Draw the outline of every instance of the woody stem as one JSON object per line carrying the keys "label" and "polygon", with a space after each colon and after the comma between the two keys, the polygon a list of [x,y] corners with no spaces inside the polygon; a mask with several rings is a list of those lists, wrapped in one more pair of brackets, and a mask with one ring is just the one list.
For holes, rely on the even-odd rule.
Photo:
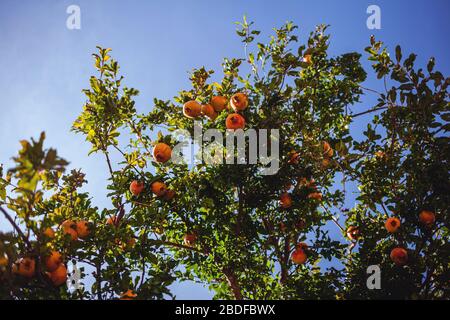
{"label": "woody stem", "polygon": [[8,214],[8,212],[1,207],[0,206],[0,210],[4,215],[9,222],[14,228],[21,237],[28,248],[31,248],[31,243],[19,227],[15,222],[13,218]]}

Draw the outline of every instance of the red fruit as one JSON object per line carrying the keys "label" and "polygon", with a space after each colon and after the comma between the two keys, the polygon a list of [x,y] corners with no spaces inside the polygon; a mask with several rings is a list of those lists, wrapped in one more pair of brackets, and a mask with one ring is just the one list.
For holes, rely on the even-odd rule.
{"label": "red fruit", "polygon": [[157,181],[152,183],[151,188],[152,191],[156,196],[161,197],[165,195],[167,191],[167,187],[166,186],[163,182]]}
{"label": "red fruit", "polygon": [[61,225],[62,232],[66,235],[67,234],[71,236],[72,241],[74,241],[78,240],[77,225],[74,221],[70,220],[65,220]]}
{"label": "red fruit", "polygon": [[225,97],[221,96],[215,96],[211,99],[210,103],[213,107],[216,112],[220,112],[225,109],[227,108],[227,100]]}
{"label": "red fruit", "polygon": [[292,205],[292,199],[289,193],[285,192],[280,195],[280,206],[284,209],[290,208]]}
{"label": "red fruit", "polygon": [[228,115],[228,117],[226,119],[226,128],[231,130],[244,129],[245,127],[245,119],[240,115],[236,113],[235,113]]}
{"label": "red fruit", "polygon": [[196,241],[197,237],[195,233],[189,233],[185,235],[183,239],[185,245],[188,246],[194,246],[194,245]]}
{"label": "red fruit", "polygon": [[435,223],[435,215],[433,212],[425,210],[422,210],[419,215],[419,219],[421,223],[427,226],[430,226]]}
{"label": "red fruit", "polygon": [[88,237],[90,234],[91,228],[89,222],[88,222],[84,220],[80,220],[82,221],[78,221],[76,225],[77,225],[76,229],[78,234],[78,237],[83,239]]}
{"label": "red fruit", "polygon": [[59,286],[63,284],[67,281],[67,270],[66,266],[62,263],[58,265],[58,266],[55,270],[47,274],[52,282],[55,286]]}
{"label": "red fruit", "polygon": [[305,253],[301,248],[296,248],[298,249],[295,249],[291,256],[291,260],[296,264],[303,264],[305,263],[307,259],[307,255]]}
{"label": "red fruit", "polygon": [[12,266],[12,271],[14,274],[18,274],[24,277],[29,278],[33,277],[35,273],[35,264],[36,266],[35,260],[31,258],[25,257],[26,258],[21,258],[15,262]]}
{"label": "red fruit", "polygon": [[55,251],[52,251],[49,256],[45,258],[45,265],[47,270],[51,272],[57,269],[58,267],[62,262],[62,256],[59,252]]}
{"label": "red fruit", "polygon": [[393,233],[397,232],[401,225],[401,223],[399,219],[395,217],[391,217],[387,219],[385,223],[385,227],[389,233]]}
{"label": "red fruit", "polygon": [[134,196],[138,196],[144,189],[144,183],[136,180],[135,180],[131,182],[130,187],[130,191]]}
{"label": "red fruit", "polygon": [[243,93],[236,93],[231,97],[230,102],[231,107],[236,111],[241,111],[246,109],[248,105],[248,100],[247,96]]}
{"label": "red fruit", "polygon": [[201,105],[197,102],[193,100],[186,102],[183,107],[183,112],[186,117],[191,118],[196,118],[200,116],[201,114]]}
{"label": "red fruit", "polygon": [[406,264],[408,260],[408,255],[407,251],[403,248],[399,247],[395,247],[391,252],[390,255],[391,260],[398,266],[402,266]]}
{"label": "red fruit", "polygon": [[154,148],[153,151],[153,157],[156,162],[160,163],[164,163],[171,159],[172,151],[172,150],[169,145],[168,145],[164,143],[157,143]]}

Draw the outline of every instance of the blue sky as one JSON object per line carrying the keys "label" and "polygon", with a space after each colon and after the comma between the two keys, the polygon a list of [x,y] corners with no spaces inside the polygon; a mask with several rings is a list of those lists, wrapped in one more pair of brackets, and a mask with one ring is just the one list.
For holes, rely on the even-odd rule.
{"label": "blue sky", "polygon": [[[103,159],[95,155],[87,158],[88,146],[82,137],[70,132],[70,126],[80,111],[84,101],[81,90],[87,87],[89,77],[94,72],[91,55],[97,45],[113,48],[112,56],[120,62],[126,85],[140,89],[140,96],[136,99],[138,110],[143,112],[152,109],[152,98],[170,99],[180,90],[189,87],[187,73],[194,67],[204,66],[219,71],[223,57],[243,57],[243,49],[235,33],[234,21],[240,21],[245,13],[262,33],[262,40],[269,36],[272,28],[290,20],[300,26],[300,41],[304,40],[316,24],[331,24],[331,54],[338,54],[350,51],[362,51],[368,44],[371,33],[382,40],[392,49],[400,43],[405,53],[412,51],[418,54],[418,62],[424,64],[430,56],[436,57],[438,69],[448,76],[450,70],[448,33],[450,29],[450,0],[421,1],[365,1],[361,0],[333,1],[285,1],[237,0],[216,2],[202,0],[180,1],[111,1],[1,0],[0,5],[0,162],[8,166],[11,156],[17,152],[19,139],[35,137],[44,129],[48,135],[46,145],[56,147],[61,155],[70,161],[72,167],[81,168],[87,173],[89,184],[86,188],[94,198],[94,203],[100,207],[108,206],[105,189],[107,173]],[[211,294],[199,285],[177,283],[172,290],[180,298],[210,298]],[[381,7],[381,30],[370,30],[366,28],[367,8],[371,3]],[[81,30],[66,29],[67,8],[72,3],[81,8]],[[359,135],[367,119],[362,119],[352,127],[354,133]],[[357,108],[364,110],[370,107],[373,100],[369,95]],[[380,87],[371,75],[365,85],[374,88]],[[4,221],[0,219],[0,228],[7,228]]]}

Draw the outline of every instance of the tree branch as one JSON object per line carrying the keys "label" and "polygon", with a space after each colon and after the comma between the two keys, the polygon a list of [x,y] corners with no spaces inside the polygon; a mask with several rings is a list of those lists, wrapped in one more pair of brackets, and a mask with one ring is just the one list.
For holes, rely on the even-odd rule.
{"label": "tree branch", "polygon": [[388,109],[388,106],[382,106],[384,107],[380,107],[367,110],[359,113],[353,114],[350,115],[351,118],[355,118],[359,116],[363,115],[377,111],[385,109]]}
{"label": "tree branch", "polygon": [[197,252],[198,253],[205,255],[208,255],[208,253],[199,249],[192,247],[176,243],[168,241],[161,241],[161,244],[169,246],[176,247],[182,249],[184,249]]}
{"label": "tree branch", "polygon": [[4,215],[9,222],[14,228],[21,237],[29,249],[32,247],[30,242],[28,239],[19,227],[15,222],[13,218],[8,214],[8,212],[1,207],[0,206],[0,210]]}
{"label": "tree branch", "polygon": [[243,300],[243,295],[242,297],[241,289],[238,283],[235,275],[234,272],[230,269],[226,267],[225,266],[222,270],[226,277],[229,285],[230,285],[231,289],[236,300]]}

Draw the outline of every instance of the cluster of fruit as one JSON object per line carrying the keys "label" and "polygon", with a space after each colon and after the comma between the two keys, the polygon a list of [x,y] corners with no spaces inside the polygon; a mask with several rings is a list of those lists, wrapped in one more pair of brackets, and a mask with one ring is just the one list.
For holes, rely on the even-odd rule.
{"label": "cluster of fruit", "polygon": [[[322,194],[317,189],[314,179],[309,180],[305,178],[300,178],[298,181],[298,186],[307,188],[309,191],[307,198],[322,201]],[[391,251],[390,256],[391,260],[398,266],[402,266],[406,264],[408,260],[408,253],[406,249],[401,247],[396,247]],[[306,260],[307,256],[305,252],[306,245],[303,243],[297,245],[297,247],[292,254],[291,259],[294,263],[303,264]],[[419,215],[419,222],[429,229],[435,222],[435,213],[427,210],[422,210]],[[322,142],[323,152],[322,168],[327,167],[329,164],[334,152],[329,143],[324,141]],[[395,217],[389,217],[385,223],[385,227],[388,232],[392,234],[396,233],[399,229],[401,225],[399,218]],[[281,193],[279,202],[281,208],[288,209],[292,207],[293,201],[290,193],[286,191]],[[349,226],[345,233],[350,240],[357,241],[361,235],[360,229],[356,226]],[[290,154],[289,164],[299,164],[299,154],[293,150]],[[291,184],[286,189],[292,188]],[[384,155],[377,154],[377,156],[385,156]]]}
{"label": "cluster of fruit", "polygon": [[[186,102],[183,106],[183,113],[187,118],[195,119],[204,116],[208,117],[212,122],[216,119],[219,113],[226,109],[227,111],[229,108],[227,99],[223,96],[214,96],[208,104],[201,105],[201,104],[194,100]],[[226,119],[226,128],[231,130],[244,129],[246,124],[245,118],[239,113],[246,109],[248,105],[248,98],[246,94],[242,93],[236,93],[230,98],[229,103],[234,112],[229,114]]]}
{"label": "cluster of fruit", "polygon": [[[304,177],[298,179],[298,186],[309,190],[308,195],[307,194],[308,199],[313,199],[318,201],[322,201],[322,193],[318,191],[318,188],[313,178],[309,180]],[[289,192],[285,191],[280,196],[280,204],[281,208],[286,209],[290,208],[292,205],[292,198]],[[329,162],[334,152],[329,143],[327,142],[322,142],[323,150],[323,159]],[[299,163],[300,155],[294,151],[290,153],[289,164],[295,165]],[[286,189],[289,189],[293,186],[289,185]]]}
{"label": "cluster of fruit", "polygon": [[[44,261],[45,269],[45,273],[50,281],[56,286],[59,286],[66,282],[67,278],[67,269],[60,252],[53,250],[47,255],[43,257],[42,261]],[[71,241],[76,241],[79,239],[85,239],[91,234],[91,226],[89,222],[82,220],[76,222],[71,220],[66,220],[60,225],[60,229],[63,236],[68,236]],[[31,257],[23,257],[14,262],[12,266],[12,272],[17,275],[27,278],[31,278],[35,276],[36,272],[36,262],[35,257],[29,256]],[[44,230],[43,234],[46,239],[53,239],[56,235],[54,230],[50,227]]]}
{"label": "cluster of fruit", "polygon": [[[63,284],[67,281],[67,269],[61,253],[53,250],[47,255],[43,257],[45,268],[45,273],[54,286],[59,286]],[[91,223],[84,220],[76,221],[70,220],[66,220],[60,225],[60,229],[63,236],[67,236],[72,241],[76,241],[88,238],[91,234],[92,228]],[[12,272],[26,278],[33,278],[36,274],[36,262],[35,257],[23,257],[17,260],[12,266]],[[161,197],[166,200],[170,200],[175,196],[175,192],[167,187],[163,182],[156,181],[151,184],[151,190],[156,196]],[[155,148],[155,160],[162,162],[162,160],[167,159],[167,150],[168,145],[158,144]],[[130,192],[135,196],[139,196],[145,187],[143,182],[135,180],[130,185]],[[125,242],[116,242],[123,250],[134,246],[136,241],[134,237]],[[51,239],[55,238],[56,234],[52,227],[48,227],[43,232],[44,239]],[[184,241],[186,245],[192,246],[195,242],[196,237],[195,234],[186,234]],[[117,226],[119,222],[117,216],[109,217],[106,224]],[[121,297],[121,299],[131,299],[136,297],[135,293],[126,291]],[[0,266],[8,264],[6,256],[0,259]]]}
{"label": "cluster of fruit", "polygon": [[[400,246],[397,246],[391,250],[390,257],[393,262],[398,266],[402,266],[408,263],[408,250]],[[431,228],[435,222],[436,218],[434,212],[426,210],[422,210],[419,215],[419,222],[426,228]],[[385,222],[385,227],[389,234],[393,234],[397,233],[401,226],[401,222],[399,218],[395,217],[389,217]],[[347,237],[351,240],[357,241],[360,237],[361,233],[358,227],[354,226],[350,226],[347,230]]]}
{"label": "cluster of fruit", "polygon": [[[300,188],[304,188],[308,191],[307,194],[307,199],[313,199],[319,202],[322,201],[322,193],[318,191],[318,189],[314,179],[308,179],[302,176],[297,182],[297,186]],[[307,258],[307,245],[304,243],[298,243],[296,247],[291,256],[292,261],[297,264],[302,264],[306,262]],[[292,207],[293,203],[291,194],[287,191],[281,193],[279,201],[281,209],[288,209]],[[329,162],[334,152],[328,142],[322,142],[324,157]],[[300,155],[295,151],[290,153],[290,158],[288,163],[294,165],[298,164]],[[288,190],[292,188],[292,185],[290,185],[285,188]]]}
{"label": "cluster of fruit", "polygon": [[[158,197],[163,199],[167,201],[172,200],[175,195],[175,191],[173,190],[168,188],[164,182],[159,181],[155,181],[150,184],[150,189],[152,193]],[[143,192],[145,188],[145,184],[141,181],[133,180],[130,185],[129,189],[132,194],[137,197],[138,196]]]}
{"label": "cluster of fruit", "polygon": [[[318,191],[318,188],[313,178],[309,180],[303,177],[299,179],[297,185],[302,188],[307,188],[308,192],[307,198],[316,200],[320,202],[322,199],[322,193]],[[286,191],[281,193],[279,201],[280,205],[280,207],[284,209],[288,209],[292,206],[293,202],[291,194]],[[292,186],[288,186],[289,190]]]}

